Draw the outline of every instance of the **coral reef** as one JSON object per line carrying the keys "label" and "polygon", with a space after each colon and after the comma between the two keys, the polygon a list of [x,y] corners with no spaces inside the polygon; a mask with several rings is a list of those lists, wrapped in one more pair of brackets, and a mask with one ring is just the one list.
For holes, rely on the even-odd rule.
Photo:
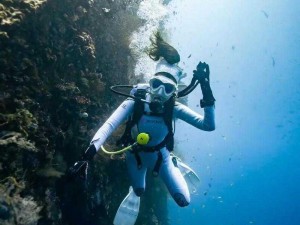
{"label": "coral reef", "polygon": [[[33,197],[22,197],[19,192],[23,187],[20,187],[18,183],[12,178],[7,180],[7,182],[3,185],[0,186],[0,201],[1,205],[0,208],[1,224],[6,225],[14,224],[18,224],[27,225],[36,224],[40,217],[39,213],[40,213],[42,207],[37,204],[33,199]],[[17,188],[18,190],[14,190]],[[13,195],[13,197],[10,196]]]}
{"label": "coral reef", "polygon": [[[0,223],[6,225],[95,224],[111,224],[119,203],[127,193],[129,184],[123,156],[111,158],[103,153],[90,165],[88,183],[77,180],[70,180],[64,172],[79,158],[99,126],[123,99],[109,93],[108,87],[114,84],[130,83],[133,62],[129,48],[130,34],[143,23],[135,16],[140,0],[2,0],[0,4],[0,155]],[[158,222],[155,207],[163,213],[165,209],[162,203],[160,209],[152,196],[152,200],[142,206],[141,210],[147,212],[139,218],[138,224],[150,225],[167,223]],[[110,144],[114,143],[116,139],[123,132],[119,131],[111,138]],[[166,202],[166,196],[162,196],[161,202]]]}
{"label": "coral reef", "polygon": [[[3,0],[0,4],[0,155],[0,224],[84,224],[90,221],[100,224],[111,224],[114,213],[125,193],[112,191],[115,185],[124,186],[127,191],[128,184],[126,179],[111,180],[116,176],[123,177],[125,169],[123,159],[111,160],[105,156],[99,157],[91,166],[91,178],[87,187],[65,178],[65,171],[80,155],[88,145],[99,124],[105,120],[109,114],[122,99],[108,94],[108,86],[118,83],[128,83],[129,38],[132,31],[142,23],[135,15],[140,1],[119,0]],[[79,205],[72,211],[67,208],[73,204]],[[111,168],[122,168],[118,172]],[[72,197],[80,195],[76,200]]]}

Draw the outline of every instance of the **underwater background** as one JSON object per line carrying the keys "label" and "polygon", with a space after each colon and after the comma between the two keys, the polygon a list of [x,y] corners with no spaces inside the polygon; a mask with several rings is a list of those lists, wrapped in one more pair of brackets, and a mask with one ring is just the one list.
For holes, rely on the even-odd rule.
{"label": "underwater background", "polygon": [[[88,183],[70,180],[65,176],[65,172],[80,156],[99,127],[122,101],[123,97],[112,95],[109,89],[110,85],[146,82],[153,73],[155,65],[144,52],[154,31],[159,29],[170,44],[178,50],[181,56],[180,65],[188,75],[182,81],[188,85],[193,71],[200,60],[210,64],[212,90],[216,99],[216,130],[212,132],[202,132],[180,121],[176,121],[176,154],[199,175],[201,183],[197,190],[191,194],[191,204],[186,208],[179,208],[159,180],[148,177],[147,190],[141,201],[141,207],[137,225],[199,225],[243,225],[247,224],[270,225],[300,225],[299,193],[300,133],[299,55],[300,49],[300,6],[297,0],[276,1],[242,0],[171,0],[0,0],[0,224],[7,225],[89,224],[102,225],[111,224],[118,206],[128,192],[129,183],[123,156],[109,157],[101,152],[90,166]],[[187,99],[188,106],[200,113],[199,101],[202,96],[199,87]],[[108,147],[115,148],[114,143],[123,132],[119,129],[107,143]]]}
{"label": "underwater background", "polygon": [[[187,80],[191,78],[192,71],[200,59],[210,64],[212,86],[216,99],[216,131],[209,133],[201,132],[183,123],[178,123],[176,132],[178,144],[182,157],[198,174],[202,182],[198,192],[192,196],[191,205],[185,209],[180,209],[170,200],[170,224],[236,225],[240,224],[278,224],[295,225],[300,223],[299,191],[300,135],[299,115],[300,103],[299,55],[300,49],[300,7],[297,1],[213,1],[173,1],[175,8],[179,10],[174,19],[168,23],[173,42],[179,48],[185,63],[184,67],[188,75]],[[199,111],[199,100],[200,92],[189,95],[189,106],[193,109]]]}

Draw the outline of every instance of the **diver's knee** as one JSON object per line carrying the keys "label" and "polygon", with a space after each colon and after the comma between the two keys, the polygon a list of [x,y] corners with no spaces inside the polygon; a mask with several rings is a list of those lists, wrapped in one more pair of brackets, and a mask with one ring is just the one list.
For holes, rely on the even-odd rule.
{"label": "diver's knee", "polygon": [[142,194],[146,191],[145,190],[144,188],[135,188],[134,190],[135,194],[139,197],[142,195],[144,195]]}
{"label": "diver's knee", "polygon": [[174,197],[173,195],[175,202],[179,205],[177,206],[184,207],[185,207],[189,205],[190,201],[186,199],[184,195],[180,193],[176,193],[175,195],[174,193]]}

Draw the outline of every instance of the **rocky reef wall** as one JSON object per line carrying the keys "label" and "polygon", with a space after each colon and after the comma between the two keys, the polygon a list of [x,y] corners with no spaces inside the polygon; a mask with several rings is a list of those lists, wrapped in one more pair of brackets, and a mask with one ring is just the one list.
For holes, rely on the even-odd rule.
{"label": "rocky reef wall", "polygon": [[[126,194],[129,185],[123,156],[112,158],[105,155],[97,156],[97,160],[90,167],[90,177],[88,183],[81,183],[64,178],[66,169],[77,160],[88,144],[97,129],[121,101],[121,97],[109,94],[109,85],[127,83],[133,79],[130,66],[134,64],[133,59],[130,55],[129,42],[131,32],[144,23],[137,18],[136,13],[140,0],[1,0],[0,5],[0,204],[0,223],[6,225],[27,225],[36,224],[40,225],[57,224],[111,224],[118,205]],[[150,219],[144,216],[142,224],[162,224],[153,218],[153,208],[148,215]],[[121,132],[117,132],[112,140]],[[144,210],[149,210],[148,205]]]}

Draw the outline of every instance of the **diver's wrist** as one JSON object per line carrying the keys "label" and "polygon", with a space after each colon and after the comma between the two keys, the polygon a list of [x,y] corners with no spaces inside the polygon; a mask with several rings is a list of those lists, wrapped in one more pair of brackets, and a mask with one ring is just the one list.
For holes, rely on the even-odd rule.
{"label": "diver's wrist", "polygon": [[94,144],[93,144],[89,146],[83,155],[82,158],[84,161],[89,161],[93,160],[94,157],[97,152],[96,148]]}

